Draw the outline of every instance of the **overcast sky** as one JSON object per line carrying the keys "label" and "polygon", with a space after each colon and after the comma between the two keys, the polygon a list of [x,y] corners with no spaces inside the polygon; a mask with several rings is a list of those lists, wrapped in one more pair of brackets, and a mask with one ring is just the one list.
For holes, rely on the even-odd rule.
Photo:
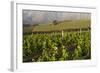
{"label": "overcast sky", "polygon": [[89,13],[83,13],[69,12],[61,12],[47,11],[37,11],[27,10],[23,10],[23,24],[33,24],[46,23],[52,22],[54,20],[62,21],[65,20],[74,20],[87,19],[91,19],[91,14]]}

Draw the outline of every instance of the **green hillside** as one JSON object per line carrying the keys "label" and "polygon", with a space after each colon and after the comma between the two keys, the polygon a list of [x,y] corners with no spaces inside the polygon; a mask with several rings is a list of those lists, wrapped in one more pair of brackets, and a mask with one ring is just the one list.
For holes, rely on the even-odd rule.
{"label": "green hillside", "polygon": [[71,21],[62,21],[55,25],[53,23],[41,24],[40,24],[36,26],[31,26],[33,25],[26,27],[23,26],[23,32],[25,33],[32,32],[45,31],[52,31],[59,30],[57,31],[64,29],[73,29],[84,28],[88,28],[90,26],[91,22],[90,20],[75,20]]}

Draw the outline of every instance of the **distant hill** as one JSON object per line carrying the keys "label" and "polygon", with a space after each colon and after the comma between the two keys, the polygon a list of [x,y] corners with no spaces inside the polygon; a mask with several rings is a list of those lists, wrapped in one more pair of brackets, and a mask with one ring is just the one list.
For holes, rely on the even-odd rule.
{"label": "distant hill", "polygon": [[23,26],[23,33],[29,33],[36,32],[40,32],[53,31],[58,31],[70,29],[77,29],[82,28],[86,28],[90,27],[91,21],[89,20],[79,20],[69,21],[65,20],[67,21],[61,21],[57,23],[59,24],[55,25],[53,23],[41,24],[43,25],[40,24],[33,26],[34,25],[26,26],[27,25]]}

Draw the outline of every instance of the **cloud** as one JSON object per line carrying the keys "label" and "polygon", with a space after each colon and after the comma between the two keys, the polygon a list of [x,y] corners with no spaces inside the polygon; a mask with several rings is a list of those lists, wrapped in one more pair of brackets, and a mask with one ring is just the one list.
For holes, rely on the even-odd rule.
{"label": "cloud", "polygon": [[91,18],[91,14],[89,13],[82,13],[68,12],[61,12],[47,11],[37,11],[27,10],[23,10],[23,23],[26,24],[34,24],[45,23],[52,22],[54,20],[62,21],[63,20],[73,20],[86,19],[90,19]]}

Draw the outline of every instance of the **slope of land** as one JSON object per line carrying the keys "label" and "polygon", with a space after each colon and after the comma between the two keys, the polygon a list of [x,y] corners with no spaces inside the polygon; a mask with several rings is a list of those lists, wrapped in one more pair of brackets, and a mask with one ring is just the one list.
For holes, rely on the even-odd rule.
{"label": "slope of land", "polygon": [[52,23],[43,24],[39,24],[35,26],[32,25],[30,26],[25,27],[27,26],[23,26],[23,33],[27,33],[36,32],[40,32],[53,31],[61,31],[63,29],[64,30],[71,29],[75,29],[86,28],[90,27],[91,22],[89,21],[91,20],[75,20],[71,21],[63,21],[59,22],[55,25]]}

